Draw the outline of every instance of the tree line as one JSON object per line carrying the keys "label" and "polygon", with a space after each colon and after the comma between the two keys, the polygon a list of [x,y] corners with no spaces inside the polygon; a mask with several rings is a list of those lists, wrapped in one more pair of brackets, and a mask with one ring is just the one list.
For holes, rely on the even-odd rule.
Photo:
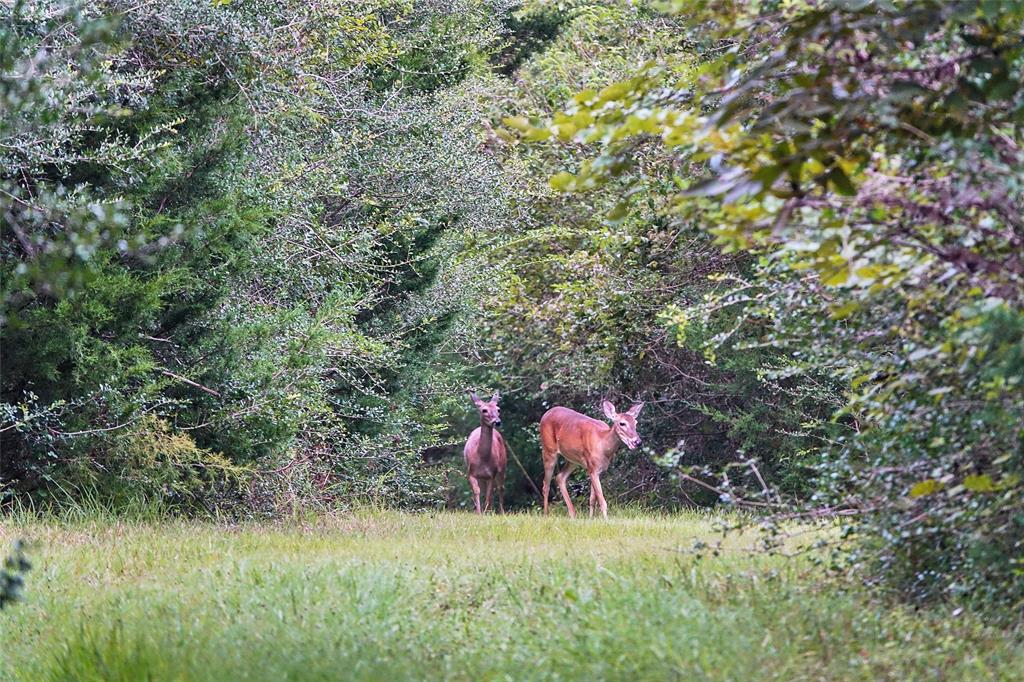
{"label": "tree line", "polygon": [[457,457],[474,419],[464,389],[501,389],[505,436],[527,470],[509,469],[509,505],[538,504],[530,483],[543,477],[535,423],[556,403],[598,415],[601,399],[645,401],[642,449],[621,454],[606,485],[615,502],[666,508],[727,504],[782,518],[841,518],[835,566],[915,599],[954,598],[1019,608],[1023,565],[1024,249],[1022,162],[1024,10],[1019,3],[953,2],[565,2],[370,0],[340,3],[173,0],[159,4],[34,1],[5,6],[0,34],[3,396],[0,417],[4,503],[63,504],[86,496],[114,506],[147,499],[181,514],[230,509],[251,515],[373,501],[414,508],[468,503]]}

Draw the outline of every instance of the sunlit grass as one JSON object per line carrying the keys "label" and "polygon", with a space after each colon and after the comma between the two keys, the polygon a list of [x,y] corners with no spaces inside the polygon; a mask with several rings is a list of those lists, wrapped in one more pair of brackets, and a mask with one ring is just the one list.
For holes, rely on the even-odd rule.
{"label": "sunlit grass", "polygon": [[1012,679],[1024,666],[1024,650],[1011,636],[964,614],[920,613],[872,602],[866,594],[842,592],[807,561],[757,556],[742,550],[755,542],[752,536],[731,538],[719,558],[696,559],[685,549],[716,534],[712,516],[698,515],[657,516],[629,513],[604,521],[521,515],[479,517],[455,513],[411,515],[375,512],[270,524],[225,525],[193,522],[127,522],[101,518],[47,523],[20,518],[3,524],[3,541],[27,536],[35,568],[29,577],[27,600],[0,615],[0,680],[142,680],[531,679],[898,679],[917,678]]}

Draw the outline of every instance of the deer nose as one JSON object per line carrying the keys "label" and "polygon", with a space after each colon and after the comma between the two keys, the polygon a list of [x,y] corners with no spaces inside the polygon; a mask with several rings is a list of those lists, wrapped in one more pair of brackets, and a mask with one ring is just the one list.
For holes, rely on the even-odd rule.
{"label": "deer nose", "polygon": [[501,426],[501,422],[502,423],[500,419],[497,419],[492,422],[493,427],[494,426]]}

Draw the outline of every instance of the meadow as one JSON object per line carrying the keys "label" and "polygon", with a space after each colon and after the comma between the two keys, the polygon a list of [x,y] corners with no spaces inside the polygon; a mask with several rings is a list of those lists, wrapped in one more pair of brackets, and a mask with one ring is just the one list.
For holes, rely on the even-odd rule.
{"label": "meadow", "polygon": [[813,562],[748,553],[753,537],[730,537],[719,556],[698,558],[688,551],[695,539],[715,539],[715,517],[704,514],[654,515],[619,511],[606,521],[519,514],[480,517],[463,513],[364,512],[263,524],[97,518],[50,520],[8,518],[0,525],[3,547],[19,536],[28,539],[32,562],[25,600],[0,613],[0,679],[14,681],[79,680],[128,680],[667,679],[733,680],[890,679],[1017,679],[1024,668],[1024,646],[1019,639],[971,614],[942,608],[910,610],[829,578]]}

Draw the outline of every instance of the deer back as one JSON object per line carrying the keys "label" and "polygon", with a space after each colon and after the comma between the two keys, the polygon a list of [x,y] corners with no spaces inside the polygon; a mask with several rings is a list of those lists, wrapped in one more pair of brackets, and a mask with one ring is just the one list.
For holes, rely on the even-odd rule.
{"label": "deer back", "polygon": [[608,424],[565,407],[558,406],[551,409],[542,417],[540,427],[542,443],[546,449],[559,451],[569,461],[585,466],[588,470],[597,469],[603,471],[608,465],[618,446],[618,441]]}

